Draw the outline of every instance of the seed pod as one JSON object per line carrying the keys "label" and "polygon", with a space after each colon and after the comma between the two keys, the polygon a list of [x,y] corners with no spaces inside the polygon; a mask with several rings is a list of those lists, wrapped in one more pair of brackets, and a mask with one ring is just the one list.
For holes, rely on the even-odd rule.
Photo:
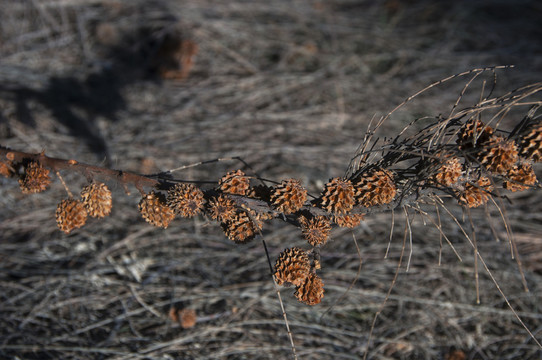
{"label": "seed pod", "polygon": [[432,176],[430,180],[434,183],[445,187],[449,187],[456,184],[462,174],[462,166],[458,157],[452,157],[443,159],[440,166],[438,168],[437,173]]}
{"label": "seed pod", "polygon": [[466,150],[474,148],[485,142],[490,139],[494,131],[491,127],[486,125],[478,119],[471,118],[461,127],[458,133],[458,137],[456,141],[459,146],[460,150]]}
{"label": "seed pod", "polygon": [[340,227],[353,228],[359,226],[361,222],[364,218],[364,214],[349,214],[345,215],[338,215],[333,218],[335,223]]}
{"label": "seed pod", "polygon": [[310,270],[310,264],[308,256],[306,252],[300,248],[296,247],[288,248],[281,252],[274,266],[274,274],[275,280],[278,285],[282,285],[285,283],[291,283],[297,286],[303,283],[308,275]]}
{"label": "seed pod", "polygon": [[226,195],[222,195],[212,198],[209,202],[209,214],[212,219],[222,222],[227,222],[232,220],[236,213],[235,202],[230,198]]}
{"label": "seed pod", "polygon": [[519,143],[520,152],[520,156],[526,159],[536,162],[542,161],[542,122],[538,122],[530,126],[524,131]]}
{"label": "seed pod", "polygon": [[459,201],[463,204],[470,208],[477,207],[484,204],[489,200],[490,196],[489,192],[493,190],[490,179],[486,177],[481,177],[475,184],[467,183],[464,190],[458,193]]}
{"label": "seed pod", "polygon": [[304,216],[300,216],[299,220],[304,237],[309,243],[312,246],[324,245],[327,241],[331,230],[331,226],[330,222],[328,218],[324,216],[316,216],[308,218]]}
{"label": "seed pod", "polygon": [[167,201],[167,205],[173,210],[175,214],[179,214],[183,217],[187,217],[189,218],[194,216],[201,212],[203,208],[203,200],[204,196],[201,190],[192,184],[186,184],[175,184],[175,186],[168,191]]}
{"label": "seed pod", "polygon": [[4,177],[10,177],[14,175],[15,173],[11,161],[6,162],[2,161],[0,161],[0,175]]}
{"label": "seed pod", "polygon": [[477,157],[481,164],[489,171],[496,174],[505,174],[512,169],[514,165],[518,160],[518,151],[514,141],[510,140],[507,141],[502,137],[493,136],[485,142],[478,153]]}
{"label": "seed pod", "polygon": [[80,201],[71,198],[63,200],[58,204],[55,215],[57,224],[60,230],[64,231],[66,234],[70,233],[73,229],[82,227],[86,223],[87,217],[87,212],[84,206]]}
{"label": "seed pod", "polygon": [[234,217],[229,221],[222,223],[223,230],[228,238],[233,241],[237,243],[246,243],[253,239],[258,231],[261,229],[261,223],[252,221],[248,215],[242,211],[236,213]]}
{"label": "seed pod", "polygon": [[42,167],[40,163],[36,162],[31,162],[26,165],[24,174],[19,180],[21,191],[25,194],[42,192],[47,188],[51,181],[49,175],[49,170]]}
{"label": "seed pod", "polygon": [[516,166],[508,172],[507,176],[508,180],[504,180],[503,187],[513,192],[525,190],[536,183],[536,175],[531,164],[525,162]]}
{"label": "seed pod", "polygon": [[361,175],[355,185],[356,195],[356,199],[361,206],[368,207],[382,205],[390,203],[394,198],[396,194],[396,188],[394,181],[393,173],[391,171],[384,169],[373,169]]}
{"label": "seed pod", "polygon": [[230,194],[242,195],[246,195],[247,190],[249,189],[250,185],[249,177],[246,176],[245,173],[239,170],[227,173],[219,182],[219,188],[222,192]]}
{"label": "seed pod", "polygon": [[305,281],[296,288],[294,295],[299,301],[312,306],[320,303],[324,295],[324,286],[323,282],[319,276],[314,273],[310,273],[305,279]]}
{"label": "seed pod", "polygon": [[81,194],[82,202],[86,209],[88,213],[91,217],[95,217],[102,218],[109,215],[111,211],[112,207],[112,201],[111,192],[108,188],[104,183],[94,182],[82,188]]}
{"label": "seed pod", "polygon": [[330,213],[344,214],[350,211],[354,207],[355,202],[354,194],[355,196],[354,188],[350,180],[337,177],[330,180],[330,182],[326,184],[321,201],[322,207]]}
{"label": "seed pod", "polygon": [[166,204],[165,198],[162,194],[151,191],[150,193],[143,196],[139,203],[138,207],[141,214],[144,219],[149,223],[155,226],[160,227],[167,228],[169,224],[173,219],[175,215],[173,211]]}
{"label": "seed pod", "polygon": [[286,215],[294,213],[301,209],[307,198],[307,191],[301,185],[299,180],[293,179],[283,180],[283,181],[273,189],[271,196],[271,202],[276,209]]}

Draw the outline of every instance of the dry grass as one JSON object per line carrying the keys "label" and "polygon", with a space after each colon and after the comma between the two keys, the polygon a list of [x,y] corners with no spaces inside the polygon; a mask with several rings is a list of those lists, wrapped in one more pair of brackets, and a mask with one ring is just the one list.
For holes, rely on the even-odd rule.
{"label": "dry grass", "polygon": [[[441,78],[479,66],[514,64],[516,68],[498,72],[498,95],[542,78],[542,48],[539,21],[542,9],[536,1],[523,1],[520,5],[497,1],[465,2],[396,1],[264,2],[161,1],[157,6],[112,1],[0,1],[0,144],[20,150],[32,151],[139,172],[154,172],[208,159],[241,156],[263,177],[276,180],[297,177],[316,194],[329,179],[344,173],[372,118],[379,118],[416,91]],[[125,196],[123,188],[114,188],[114,213],[105,221],[93,221],[68,236],[55,229],[54,206],[66,194],[58,181],[46,194],[22,196],[15,181],[1,178],[0,247],[0,358],[123,359],[268,359],[293,357],[263,247],[258,240],[242,247],[226,239],[220,229],[201,218],[174,222],[167,230],[153,229],[137,213],[138,196]],[[540,358],[540,353],[479,264],[481,304],[477,306],[473,249],[452,220],[441,213],[444,230],[463,261],[444,243],[439,266],[439,231],[420,217],[414,218],[412,254],[408,273],[405,258],[395,286],[376,324],[368,351],[369,359],[444,359],[454,348],[464,351],[467,359]],[[344,296],[346,290],[356,278],[359,261],[350,231],[336,229],[321,254],[326,292],[323,302],[314,307],[298,304],[287,287],[282,292],[299,359],[358,359],[366,352],[370,327],[394,277],[403,242],[404,218],[396,213],[393,239],[386,259],[391,220],[391,213],[372,214],[355,233],[362,251],[363,268],[355,286]],[[542,206],[540,190],[512,195],[505,212],[516,238],[530,292],[524,292],[516,260],[511,259],[505,228],[495,207],[490,207],[490,222],[483,210],[472,211],[479,250],[507,298],[536,337],[540,339],[541,256],[538,245],[542,231]],[[200,48],[189,78],[162,82],[148,73],[149,48],[158,28],[174,23],[163,16],[172,13]],[[449,113],[466,80],[458,79],[430,91],[397,112],[380,129],[380,136],[393,136],[414,118]],[[298,229],[275,221],[263,230],[272,258],[287,246],[304,246]],[[191,168],[178,175],[186,179],[213,180],[241,164],[232,161]],[[169,318],[170,307],[195,309],[199,320],[193,328],[184,329]],[[63,176],[75,193],[84,180],[70,173]],[[477,89],[466,93],[465,102],[476,103],[482,81],[476,82]],[[424,208],[436,222],[435,209]],[[461,219],[461,209],[450,208]]]}

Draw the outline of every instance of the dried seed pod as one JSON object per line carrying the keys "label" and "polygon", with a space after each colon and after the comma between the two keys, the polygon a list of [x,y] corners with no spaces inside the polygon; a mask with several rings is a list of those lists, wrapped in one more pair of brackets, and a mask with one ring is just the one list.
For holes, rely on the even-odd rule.
{"label": "dried seed pod", "polygon": [[526,159],[536,162],[542,161],[542,122],[538,122],[530,126],[524,131],[519,143],[520,152],[520,156]]}
{"label": "dried seed pod", "polygon": [[22,192],[26,194],[33,193],[37,193],[46,190],[51,181],[49,175],[49,170],[42,167],[40,163],[36,162],[29,162],[25,167],[25,171],[23,175],[19,180],[20,187]]}
{"label": "dried seed pod", "polygon": [[91,217],[95,217],[102,218],[109,215],[111,211],[112,207],[112,201],[111,192],[105,184],[100,182],[94,182],[82,188],[81,194],[82,202],[86,209],[88,213]]}
{"label": "dried seed pod", "polygon": [[304,216],[300,216],[299,220],[304,238],[308,241],[311,246],[324,245],[328,240],[331,229],[331,224],[328,218],[324,216],[316,216],[308,218]]}
{"label": "dried seed pod", "polygon": [[394,181],[393,173],[391,171],[384,169],[373,169],[361,175],[355,184],[356,198],[359,204],[365,207],[368,207],[382,205],[390,203],[394,198],[396,194],[396,188]]}
{"label": "dried seed pod", "polygon": [[462,166],[458,157],[452,157],[444,160],[438,168],[438,172],[431,177],[432,182],[441,186],[449,187],[456,184],[462,174]]}
{"label": "dried seed pod", "polygon": [[513,192],[525,190],[536,183],[536,175],[531,164],[525,162],[516,166],[509,171],[507,175],[508,180],[504,181],[503,185],[505,189],[507,189]]}
{"label": "dried seed pod", "polygon": [[330,213],[344,214],[350,211],[353,207],[355,203],[355,194],[354,187],[350,180],[337,177],[330,180],[330,182],[326,184],[321,200],[321,204],[324,209]]}
{"label": "dried seed pod", "polygon": [[346,215],[342,215],[336,216],[334,217],[334,221],[339,227],[354,228],[360,225],[361,221],[365,218],[363,214],[348,214]]}
{"label": "dried seed pod", "polygon": [[299,301],[312,306],[320,303],[324,295],[324,286],[323,282],[319,276],[314,273],[310,273],[305,279],[303,283],[296,288],[294,295]]}
{"label": "dried seed pod", "polygon": [[246,195],[247,191],[250,186],[250,179],[240,170],[227,173],[219,182],[219,187],[222,192],[231,194],[242,195]]}
{"label": "dried seed pod", "polygon": [[310,262],[307,254],[303,249],[296,247],[288,248],[281,252],[274,266],[274,274],[275,280],[278,285],[282,285],[285,283],[291,283],[297,286],[303,283],[308,275],[310,270]]}
{"label": "dried seed pod", "polygon": [[155,226],[160,227],[167,228],[169,224],[173,219],[175,215],[172,209],[167,206],[165,198],[163,194],[152,191],[150,193],[143,196],[139,203],[138,207],[141,214],[144,219],[149,223]]}
{"label": "dried seed pod", "polygon": [[253,239],[258,231],[261,229],[261,223],[256,223],[250,219],[250,218],[246,213],[241,211],[236,213],[234,217],[229,221],[222,223],[223,230],[228,238],[233,241],[237,243],[246,243]]}
{"label": "dried seed pod", "polygon": [[192,184],[178,183],[168,191],[167,201],[167,205],[173,210],[175,214],[179,214],[183,217],[187,217],[189,218],[194,216],[201,212],[203,208],[203,203],[204,195],[201,190]]}
{"label": "dried seed pod", "polygon": [[490,126],[486,126],[482,121],[472,118],[471,118],[461,127],[458,133],[458,137],[456,141],[459,146],[460,150],[465,150],[470,149],[476,147],[490,139],[493,134],[494,130]]}
{"label": "dried seed pod", "polygon": [[277,210],[287,215],[297,212],[304,204],[307,198],[307,191],[301,185],[299,180],[293,179],[283,180],[283,181],[273,189],[271,196],[271,202]]}
{"label": "dried seed pod", "polygon": [[8,162],[0,161],[0,175],[4,177],[10,177],[14,175],[15,173],[11,161]]}
{"label": "dried seed pod", "polygon": [[493,187],[489,178],[485,177],[480,177],[478,181],[475,184],[467,183],[463,191],[458,193],[459,201],[463,204],[470,208],[479,206],[485,204],[489,200],[490,196],[489,192],[493,191]]}
{"label": "dried seed pod", "polygon": [[481,164],[490,172],[498,174],[505,174],[512,169],[514,165],[518,160],[518,152],[516,144],[511,140],[507,140],[502,137],[493,136],[484,143],[477,156]]}
{"label": "dried seed pod", "polygon": [[66,234],[70,233],[73,229],[82,227],[86,222],[88,214],[84,206],[80,201],[71,198],[63,200],[58,204],[55,215],[57,224],[60,230],[64,231]]}
{"label": "dried seed pod", "polygon": [[212,198],[209,202],[209,214],[212,219],[222,222],[227,222],[232,220],[236,213],[235,202],[230,198],[226,195],[222,195]]}

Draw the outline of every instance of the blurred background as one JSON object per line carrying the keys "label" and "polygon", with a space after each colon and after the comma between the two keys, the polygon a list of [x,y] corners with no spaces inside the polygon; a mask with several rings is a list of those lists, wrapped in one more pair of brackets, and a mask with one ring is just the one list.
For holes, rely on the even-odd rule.
{"label": "blurred background", "polygon": [[[329,178],[343,175],[369,124],[424,87],[443,78],[475,68],[512,64],[514,68],[497,71],[496,96],[542,79],[542,4],[538,1],[439,1],[419,0],[355,1],[230,1],[0,0],[0,145],[27,152],[44,151],[51,156],[147,174],[207,160],[240,156],[262,177],[276,181],[294,176],[316,195]],[[137,211],[139,192],[113,184],[113,215],[67,235],[57,230],[54,218],[55,205],[67,195],[58,180],[45,194],[21,195],[16,180],[0,178],[0,357],[8,359],[284,359],[293,357],[264,249],[259,239],[243,246],[230,242],[219,227],[203,218],[177,220],[165,231],[146,224]],[[290,287],[281,291],[299,359],[359,359],[367,352],[370,359],[540,359],[540,350],[510,311],[487,273],[479,268],[481,304],[477,305],[473,251],[452,219],[443,217],[443,227],[463,261],[445,244],[440,255],[439,230],[417,218],[414,222],[412,256],[408,273],[404,263],[368,344],[371,325],[392,283],[402,246],[404,217],[387,213],[371,215],[354,233],[362,250],[363,268],[358,276],[359,259],[351,232],[335,228],[331,240],[322,250],[322,275],[326,291],[323,302],[313,308],[297,302]],[[536,338],[542,339],[540,306],[542,266],[542,198],[539,190],[510,196],[505,214],[516,240],[530,292],[524,292],[517,261],[511,258],[506,228],[497,209],[474,211],[479,248],[500,287]],[[449,113],[469,77],[460,77],[428,91],[397,112],[379,129],[379,137],[392,137],[414,118]],[[297,228],[275,221],[263,230],[272,261],[284,247],[307,247]],[[225,160],[175,173],[184,180],[216,181],[227,171],[245,167],[236,160]],[[495,79],[488,75],[474,81],[461,104],[472,106]],[[197,320],[194,326],[181,325],[174,314],[183,309],[195,310]],[[74,194],[87,181],[76,174],[62,174]],[[513,125],[522,118],[508,117],[503,123]],[[394,235],[386,259],[390,231]]]}

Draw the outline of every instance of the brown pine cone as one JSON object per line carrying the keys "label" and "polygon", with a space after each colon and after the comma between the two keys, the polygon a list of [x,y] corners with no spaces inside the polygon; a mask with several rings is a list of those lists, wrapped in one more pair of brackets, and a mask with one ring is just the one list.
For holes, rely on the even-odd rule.
{"label": "brown pine cone", "polygon": [[42,192],[47,188],[51,181],[49,175],[49,170],[44,168],[37,162],[31,162],[26,165],[24,174],[19,180],[21,191],[25,194]]}
{"label": "brown pine cone", "polygon": [[489,171],[496,174],[505,174],[512,169],[515,164],[518,160],[518,152],[517,147],[512,139],[507,141],[504,137],[493,136],[481,145],[482,146],[478,153],[477,157],[481,164]]}
{"label": "brown pine cone", "polygon": [[542,161],[542,122],[534,124],[530,126],[524,131],[519,143],[520,156],[526,159],[536,162]]}
{"label": "brown pine cone", "polygon": [[76,200],[70,198],[63,200],[58,204],[55,215],[57,224],[60,230],[64,231],[66,234],[70,233],[73,229],[82,227],[86,223],[87,217],[87,212],[84,206],[80,201]]}
{"label": "brown pine cone", "polygon": [[261,222],[254,222],[245,212],[241,211],[236,213],[234,217],[229,221],[222,223],[223,230],[228,238],[233,241],[237,243],[246,243],[253,239],[261,228]]}
{"label": "brown pine cone", "polygon": [[493,187],[489,178],[485,177],[481,177],[475,184],[467,183],[464,190],[462,192],[458,192],[459,200],[460,202],[470,208],[476,207],[480,206],[484,204],[489,200],[490,196],[489,192],[493,191]]}
{"label": "brown pine cone", "polygon": [[339,227],[354,228],[360,225],[361,221],[365,218],[363,214],[349,214],[347,215],[339,215],[334,217],[334,221]]}
{"label": "brown pine cone", "polygon": [[535,173],[531,164],[525,162],[516,166],[508,172],[507,176],[508,180],[504,181],[503,185],[505,189],[507,189],[513,192],[526,190],[531,186],[535,184],[537,179]]}
{"label": "brown pine cone", "polygon": [[139,203],[138,207],[141,214],[144,219],[149,223],[155,226],[160,227],[167,228],[169,224],[173,219],[175,215],[172,209],[167,206],[165,198],[163,194],[152,191],[150,193],[143,196]]}
{"label": "brown pine cone", "polygon": [[297,287],[294,295],[299,301],[311,306],[314,305],[319,304],[324,296],[324,286],[323,282],[319,276],[314,273],[310,273],[306,278],[304,282]]}
{"label": "brown pine cone", "polygon": [[354,188],[350,180],[337,177],[330,180],[330,182],[326,184],[321,200],[321,204],[324,209],[330,213],[337,214],[344,214],[350,211],[353,207],[355,203],[354,194],[355,196]]}
{"label": "brown pine cone", "polygon": [[304,216],[300,216],[299,220],[304,238],[308,241],[311,246],[324,245],[328,240],[331,229],[331,224],[328,218],[324,216],[318,216],[307,218]]}
{"label": "brown pine cone", "polygon": [[457,183],[462,174],[462,166],[459,158],[455,157],[445,157],[442,161],[438,168],[438,172],[431,177],[432,182],[441,186],[449,187]]}
{"label": "brown pine cone", "polygon": [[472,118],[471,118],[460,128],[456,142],[461,150],[467,150],[476,147],[490,139],[493,134],[494,130],[490,126],[486,126],[482,121]]}
{"label": "brown pine cone", "polygon": [[235,202],[230,198],[226,195],[220,195],[217,197],[212,198],[209,202],[209,214],[211,218],[220,222],[227,222],[233,220],[236,212]]}
{"label": "brown pine cone", "polygon": [[274,274],[275,280],[278,285],[282,285],[285,283],[291,283],[297,286],[303,283],[308,275],[310,270],[310,262],[307,254],[303,249],[296,247],[288,248],[281,252],[274,266]]}
{"label": "brown pine cone", "polygon": [[178,183],[168,191],[167,201],[167,205],[173,210],[175,214],[179,214],[183,217],[189,218],[198,214],[202,211],[203,207],[204,194],[201,190],[192,184]]}
{"label": "brown pine cone", "polygon": [[390,203],[394,198],[396,194],[396,188],[394,181],[393,173],[391,171],[384,169],[373,169],[363,174],[355,184],[356,196],[357,201],[361,206],[368,207],[382,205]]}
{"label": "brown pine cone", "polygon": [[91,217],[95,217],[102,218],[109,215],[111,211],[112,207],[112,201],[111,192],[105,184],[101,183],[94,182],[82,188],[81,194],[82,202],[86,209],[88,213]]}
{"label": "brown pine cone", "polygon": [[240,170],[227,173],[219,182],[219,188],[222,192],[230,194],[242,195],[246,195],[247,191],[250,186],[250,179]]}
{"label": "brown pine cone", "polygon": [[275,208],[286,215],[294,213],[301,209],[307,198],[307,191],[301,185],[299,180],[293,179],[290,179],[281,181],[281,184],[275,187],[271,195],[271,201]]}
{"label": "brown pine cone", "polygon": [[10,177],[14,175],[15,173],[11,162],[8,162],[0,161],[0,175],[4,177]]}

